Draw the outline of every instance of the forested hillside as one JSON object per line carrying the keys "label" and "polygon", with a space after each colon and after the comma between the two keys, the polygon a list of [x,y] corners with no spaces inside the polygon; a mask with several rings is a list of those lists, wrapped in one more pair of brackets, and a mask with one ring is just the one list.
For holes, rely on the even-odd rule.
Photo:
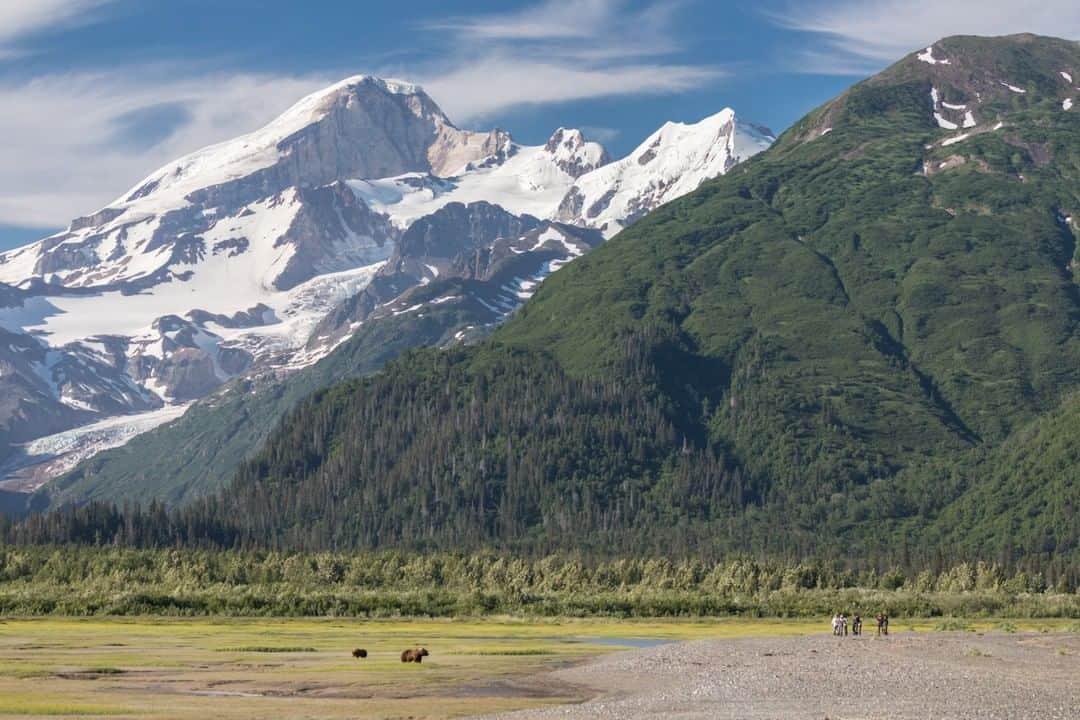
{"label": "forested hillside", "polygon": [[96,505],[30,521],[12,536],[25,541],[126,539],[140,544],[260,545],[327,549],[402,546],[420,549],[496,546],[537,552],[573,548],[597,552],[754,553],[783,557],[823,556],[867,564],[886,556],[904,567],[938,564],[946,552],[1058,568],[1079,558],[1075,394],[1080,387],[1080,289],[1074,276],[1080,197],[1080,117],[1063,102],[1076,92],[1063,76],[1080,77],[1080,45],[1067,41],[1016,35],[999,39],[950,38],[932,46],[933,64],[914,54],[813,112],[780,137],[773,148],[681,200],[668,204],[589,255],[551,276],[511,322],[473,349],[412,352],[377,376],[323,390],[286,419],[226,491],[176,511],[127,512]]}
{"label": "forested hillside", "polygon": [[968,475],[970,488],[959,501],[946,509],[936,521],[936,529],[945,540],[968,552],[991,557],[1008,564],[1024,556],[1076,556],[1080,545],[1080,438],[1080,394],[1073,394],[1057,409],[1039,419],[991,452]]}

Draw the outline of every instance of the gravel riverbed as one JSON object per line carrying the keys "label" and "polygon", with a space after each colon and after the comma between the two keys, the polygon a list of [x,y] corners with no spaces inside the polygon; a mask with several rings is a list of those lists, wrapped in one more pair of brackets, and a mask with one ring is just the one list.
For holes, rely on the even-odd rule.
{"label": "gravel riverbed", "polygon": [[889,719],[1080,720],[1080,635],[1056,633],[985,633],[957,632],[920,634],[895,632],[891,636],[770,638],[707,640],[618,653],[550,673],[545,678],[553,684],[578,686],[590,700],[576,705],[543,708],[493,717],[510,720],[542,720],[550,718],[673,718],[821,720]]}

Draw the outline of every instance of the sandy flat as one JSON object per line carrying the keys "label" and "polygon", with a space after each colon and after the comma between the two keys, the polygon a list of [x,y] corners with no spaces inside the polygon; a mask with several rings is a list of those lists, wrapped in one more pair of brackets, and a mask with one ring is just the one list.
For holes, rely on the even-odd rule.
{"label": "sandy flat", "polygon": [[553,718],[673,718],[821,720],[889,719],[1072,720],[1080,719],[1080,635],[1058,633],[894,633],[888,637],[815,637],[697,641],[615,654],[547,674],[550,683],[579,685],[594,698],[578,705],[539,709],[492,717],[526,720]]}

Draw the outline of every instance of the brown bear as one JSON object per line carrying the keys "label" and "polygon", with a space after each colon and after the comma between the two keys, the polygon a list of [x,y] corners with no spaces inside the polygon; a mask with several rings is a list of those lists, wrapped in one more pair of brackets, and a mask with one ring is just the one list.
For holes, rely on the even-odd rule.
{"label": "brown bear", "polygon": [[352,651],[352,656],[357,659],[361,659],[366,658],[368,654],[366,649],[358,648]]}
{"label": "brown bear", "polygon": [[425,648],[420,647],[404,650],[401,655],[401,662],[406,663],[414,662],[419,664],[422,663],[422,658],[429,655],[429,651]]}

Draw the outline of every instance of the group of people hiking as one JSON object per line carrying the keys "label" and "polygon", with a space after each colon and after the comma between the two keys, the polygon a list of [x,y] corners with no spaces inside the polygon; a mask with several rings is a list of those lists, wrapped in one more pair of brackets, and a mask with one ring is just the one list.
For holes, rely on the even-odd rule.
{"label": "group of people hiking", "polygon": [[[849,619],[844,613],[835,614],[832,620],[833,636],[847,636],[849,632]],[[888,616],[880,612],[876,617],[877,629],[877,635],[888,635]],[[856,614],[850,619],[851,635],[862,635],[862,620],[861,615]]]}

